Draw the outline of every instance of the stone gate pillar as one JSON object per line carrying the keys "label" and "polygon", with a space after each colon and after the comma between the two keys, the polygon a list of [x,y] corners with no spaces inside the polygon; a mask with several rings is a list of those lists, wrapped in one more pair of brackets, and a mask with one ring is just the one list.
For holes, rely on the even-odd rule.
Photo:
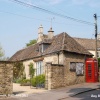
{"label": "stone gate pillar", "polygon": [[45,88],[49,90],[51,90],[51,76],[52,72],[51,67],[52,69],[51,65],[51,62],[48,62],[45,67],[45,76],[46,74],[45,79]]}
{"label": "stone gate pillar", "polygon": [[0,61],[0,94],[4,94],[2,95],[6,94],[4,95],[12,94],[13,92],[13,66],[12,62],[4,61]]}

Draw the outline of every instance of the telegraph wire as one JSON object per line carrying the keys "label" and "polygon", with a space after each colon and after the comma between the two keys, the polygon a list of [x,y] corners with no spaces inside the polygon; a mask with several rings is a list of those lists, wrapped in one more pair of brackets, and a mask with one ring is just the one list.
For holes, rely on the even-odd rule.
{"label": "telegraph wire", "polygon": [[29,7],[33,8],[37,10],[42,11],[46,13],[52,14],[60,17],[74,21],[81,23],[90,25],[94,25],[94,23],[89,22],[77,19],[64,15],[59,13],[53,12],[49,10],[42,8],[32,4],[26,3],[22,1],[18,0],[9,0],[19,4]]}
{"label": "telegraph wire", "polygon": [[50,22],[50,21],[42,19],[34,18],[22,15],[10,12],[4,11],[2,11],[0,10],[1,13],[5,13],[17,16],[26,18],[30,19],[34,19],[43,21],[47,21]]}
{"label": "telegraph wire", "polygon": [[[60,8],[57,8],[54,6],[51,7],[55,8],[61,12],[65,13],[69,13],[70,15],[70,13],[65,11]],[[48,3],[48,2],[44,0],[40,0],[44,2],[44,3]]]}
{"label": "telegraph wire", "polygon": [[[0,9],[0,13],[12,14],[10,15],[12,15],[21,17],[34,20],[38,20],[47,22],[51,22],[51,20],[46,20],[38,18],[34,18],[27,16],[14,13],[6,11],[1,11]],[[54,21],[53,23],[62,24],[69,25],[73,26],[71,25],[76,26],[82,26],[84,25],[74,24],[70,24],[63,22]]]}

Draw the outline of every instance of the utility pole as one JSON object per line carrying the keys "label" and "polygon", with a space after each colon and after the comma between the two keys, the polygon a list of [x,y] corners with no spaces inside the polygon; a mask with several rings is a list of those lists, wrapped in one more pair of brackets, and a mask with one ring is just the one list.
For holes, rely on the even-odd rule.
{"label": "utility pole", "polygon": [[97,60],[97,14],[94,14],[95,24],[95,57]]}

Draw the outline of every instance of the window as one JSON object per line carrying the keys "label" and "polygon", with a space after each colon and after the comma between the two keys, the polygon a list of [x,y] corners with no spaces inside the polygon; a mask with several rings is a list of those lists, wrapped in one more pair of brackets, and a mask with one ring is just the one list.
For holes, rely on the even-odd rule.
{"label": "window", "polygon": [[46,43],[43,43],[39,45],[39,52],[43,53],[48,47],[50,44]]}
{"label": "window", "polygon": [[74,71],[75,73],[76,69],[76,63],[74,62],[70,62],[70,71]]}
{"label": "window", "polygon": [[76,72],[76,75],[83,75],[84,73],[84,64],[81,62],[70,62],[70,71],[75,72]]}
{"label": "window", "polygon": [[39,52],[43,52],[43,45],[41,43],[39,46]]}
{"label": "window", "polygon": [[36,76],[43,74],[43,61],[38,61],[40,62],[36,62]]}
{"label": "window", "polygon": [[83,69],[84,70],[83,68],[84,64],[82,63],[76,63],[76,75],[83,75],[83,71],[84,73]]}

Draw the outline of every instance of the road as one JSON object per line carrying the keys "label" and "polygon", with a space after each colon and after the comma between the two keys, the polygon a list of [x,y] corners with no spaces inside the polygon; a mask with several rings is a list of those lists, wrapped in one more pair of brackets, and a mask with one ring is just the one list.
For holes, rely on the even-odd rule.
{"label": "road", "polygon": [[77,95],[73,97],[70,97],[62,100],[100,100],[100,90],[98,89],[99,90],[95,90],[83,93]]}
{"label": "road", "polygon": [[[54,95],[50,96],[46,94],[45,94],[41,96],[41,95],[42,94],[36,95],[32,94],[27,97],[23,97],[13,98],[9,98],[3,99],[5,98],[1,99],[0,100],[100,100],[100,89],[96,89],[98,90],[93,90],[88,92],[82,93],[72,97],[68,97],[64,99],[59,99],[61,98],[57,99],[52,99],[52,97],[55,98],[52,96],[56,96]],[[42,96],[45,96],[45,98],[43,97]]]}

